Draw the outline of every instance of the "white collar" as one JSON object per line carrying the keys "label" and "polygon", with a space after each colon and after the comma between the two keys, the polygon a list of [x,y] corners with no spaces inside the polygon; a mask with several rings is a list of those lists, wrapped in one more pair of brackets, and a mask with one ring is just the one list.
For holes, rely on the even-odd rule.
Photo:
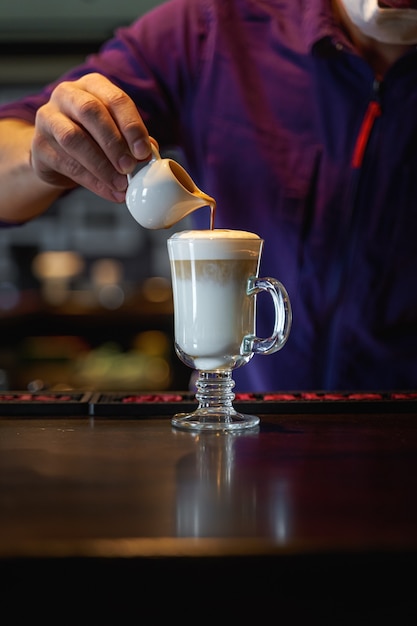
{"label": "white collar", "polygon": [[394,8],[381,8],[378,4],[378,0],[340,0],[352,22],[358,27],[360,31],[369,37],[386,44],[405,45],[417,44],[417,9],[407,8],[408,9]]}

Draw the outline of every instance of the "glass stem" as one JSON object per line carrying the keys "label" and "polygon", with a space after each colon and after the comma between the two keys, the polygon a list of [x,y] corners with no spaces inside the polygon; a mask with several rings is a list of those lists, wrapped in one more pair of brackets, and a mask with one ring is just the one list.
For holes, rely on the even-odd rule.
{"label": "glass stem", "polygon": [[235,385],[231,370],[212,372],[200,371],[196,384],[197,390],[195,396],[199,404],[199,408],[210,409],[224,409],[233,411],[233,402],[235,395],[232,391]]}

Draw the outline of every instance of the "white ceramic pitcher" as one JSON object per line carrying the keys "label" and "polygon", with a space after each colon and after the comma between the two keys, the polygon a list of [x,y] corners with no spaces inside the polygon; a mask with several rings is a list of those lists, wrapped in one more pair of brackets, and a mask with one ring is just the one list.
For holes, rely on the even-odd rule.
{"label": "white ceramic pitcher", "polygon": [[126,194],[126,204],[133,218],[142,226],[149,229],[157,229],[168,228],[175,224],[195,210],[204,206],[210,206],[214,211],[215,200],[200,190],[183,167],[173,159],[161,157],[155,145],[151,143],[152,149],[152,159],[133,176],[128,176],[128,188]]}

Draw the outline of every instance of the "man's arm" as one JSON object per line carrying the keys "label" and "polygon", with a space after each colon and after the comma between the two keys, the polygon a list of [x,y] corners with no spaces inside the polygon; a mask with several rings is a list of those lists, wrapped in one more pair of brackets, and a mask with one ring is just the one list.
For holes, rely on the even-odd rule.
{"label": "man's arm", "polygon": [[31,146],[35,127],[24,121],[11,119],[0,120],[0,221],[16,223],[24,222],[44,212],[64,190],[44,182],[33,171],[30,161]]}

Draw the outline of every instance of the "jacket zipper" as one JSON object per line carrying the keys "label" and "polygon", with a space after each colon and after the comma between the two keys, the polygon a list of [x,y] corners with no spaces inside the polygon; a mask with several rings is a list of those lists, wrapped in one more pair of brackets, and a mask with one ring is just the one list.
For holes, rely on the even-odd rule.
{"label": "jacket zipper", "polygon": [[376,99],[372,100],[369,104],[362,123],[356,142],[351,164],[353,169],[359,169],[362,165],[364,156],[371,132],[376,119],[382,114],[381,105],[379,101],[379,95],[380,85],[379,81],[374,81],[373,89]]}
{"label": "jacket zipper", "polygon": [[[369,103],[362,122],[356,141],[351,161],[352,173],[352,184],[349,193],[350,220],[349,233],[345,242],[342,255],[338,264],[337,280],[335,276],[334,302],[341,303],[343,298],[341,291],[343,284],[343,275],[349,266],[352,252],[355,245],[354,236],[355,208],[360,176],[360,171],[363,165],[365,154],[375,122],[382,113],[380,98],[381,83],[376,79],[373,84],[373,98]],[[336,341],[336,330],[339,324],[340,308],[337,309],[331,325],[330,335],[328,345],[328,358],[326,359],[325,376],[326,388],[332,388],[332,379],[335,372],[333,364],[335,354],[337,350]]]}

